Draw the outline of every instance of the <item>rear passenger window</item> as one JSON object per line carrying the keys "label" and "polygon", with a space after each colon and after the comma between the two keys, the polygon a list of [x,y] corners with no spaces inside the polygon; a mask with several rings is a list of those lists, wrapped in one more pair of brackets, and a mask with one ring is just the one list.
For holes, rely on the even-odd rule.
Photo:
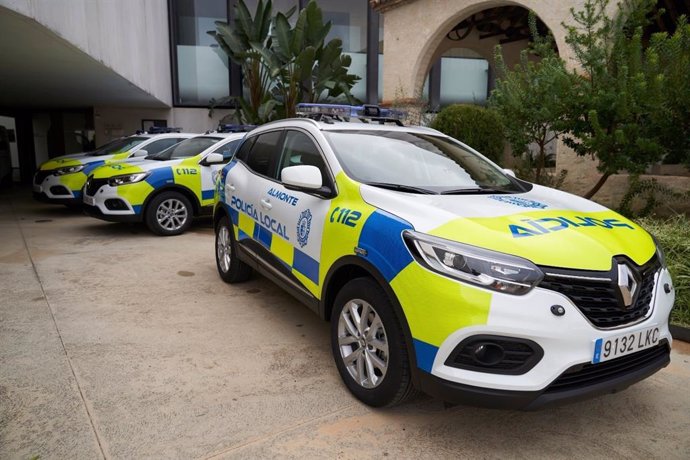
{"label": "rear passenger window", "polygon": [[150,155],[156,154],[178,143],[184,139],[172,138],[168,138],[154,141],[147,145],[142,148]]}
{"label": "rear passenger window", "polygon": [[280,153],[279,146],[282,135],[282,131],[274,131],[264,134],[258,135],[252,147],[247,160],[245,160],[248,167],[257,173],[271,178],[275,178],[275,174],[277,159]]}

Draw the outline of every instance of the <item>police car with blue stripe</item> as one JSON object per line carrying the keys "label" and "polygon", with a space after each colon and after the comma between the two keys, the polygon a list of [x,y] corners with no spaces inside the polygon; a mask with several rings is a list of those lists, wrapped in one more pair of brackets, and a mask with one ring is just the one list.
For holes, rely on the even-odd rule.
{"label": "police car with blue stripe", "polygon": [[432,129],[402,126],[389,111],[371,106],[300,105],[304,118],[267,123],[247,135],[234,158],[220,173],[214,216],[217,267],[222,280],[232,283],[248,279],[254,269],[272,280],[331,323],[331,350],[343,382],[358,399],[375,407],[400,403],[417,389],[451,402],[495,407],[532,409],[621,390],[668,365],[672,340],[667,323],[674,300],[673,286],[662,252],[651,235],[632,221],[600,205],[574,195],[519,180],[465,144]]}
{"label": "police car with blue stripe", "polygon": [[254,127],[245,125],[222,125],[217,131],[195,136],[157,154],[135,161],[124,161],[99,167],[93,170],[86,183],[83,199],[85,212],[93,217],[116,222],[145,222],[149,229],[158,235],[169,236],[183,233],[192,223],[193,217],[209,214],[213,211],[215,178],[219,171],[233,156],[237,146],[247,131]]}

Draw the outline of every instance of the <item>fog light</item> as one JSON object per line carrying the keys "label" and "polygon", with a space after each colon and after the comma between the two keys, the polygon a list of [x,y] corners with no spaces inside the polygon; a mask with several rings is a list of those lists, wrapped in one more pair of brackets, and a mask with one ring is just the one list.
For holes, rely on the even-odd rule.
{"label": "fog light", "polygon": [[487,366],[493,366],[501,362],[505,356],[505,352],[502,346],[495,343],[484,342],[476,345],[474,349],[474,358],[477,363]]}

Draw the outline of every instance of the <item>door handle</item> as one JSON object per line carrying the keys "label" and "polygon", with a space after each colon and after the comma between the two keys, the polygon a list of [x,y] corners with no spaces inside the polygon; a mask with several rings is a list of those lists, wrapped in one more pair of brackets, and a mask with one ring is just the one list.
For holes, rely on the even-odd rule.
{"label": "door handle", "polygon": [[235,188],[234,184],[226,184],[226,189],[228,189],[230,191],[234,191],[236,190],[236,186]]}
{"label": "door handle", "polygon": [[262,206],[263,207],[268,210],[269,210],[273,207],[272,206],[269,200],[264,198],[263,197],[260,201]]}

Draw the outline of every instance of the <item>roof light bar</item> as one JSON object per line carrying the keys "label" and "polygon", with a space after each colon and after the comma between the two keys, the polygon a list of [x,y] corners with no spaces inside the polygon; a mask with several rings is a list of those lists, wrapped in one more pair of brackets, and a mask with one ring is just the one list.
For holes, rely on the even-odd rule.
{"label": "roof light bar", "polygon": [[219,124],[217,128],[216,132],[221,133],[233,133],[248,132],[256,128],[256,125],[248,125],[226,124]]}
{"label": "roof light bar", "polygon": [[342,118],[362,118],[385,119],[394,119],[401,120],[404,116],[403,112],[391,109],[381,108],[376,105],[363,105],[357,106],[338,104],[301,103],[297,104],[296,111],[298,115],[306,116],[319,114]]}
{"label": "roof light bar", "polygon": [[146,134],[159,134],[176,133],[180,133],[183,128],[175,127],[165,127],[153,126],[145,130],[137,130],[136,133],[137,135]]}

